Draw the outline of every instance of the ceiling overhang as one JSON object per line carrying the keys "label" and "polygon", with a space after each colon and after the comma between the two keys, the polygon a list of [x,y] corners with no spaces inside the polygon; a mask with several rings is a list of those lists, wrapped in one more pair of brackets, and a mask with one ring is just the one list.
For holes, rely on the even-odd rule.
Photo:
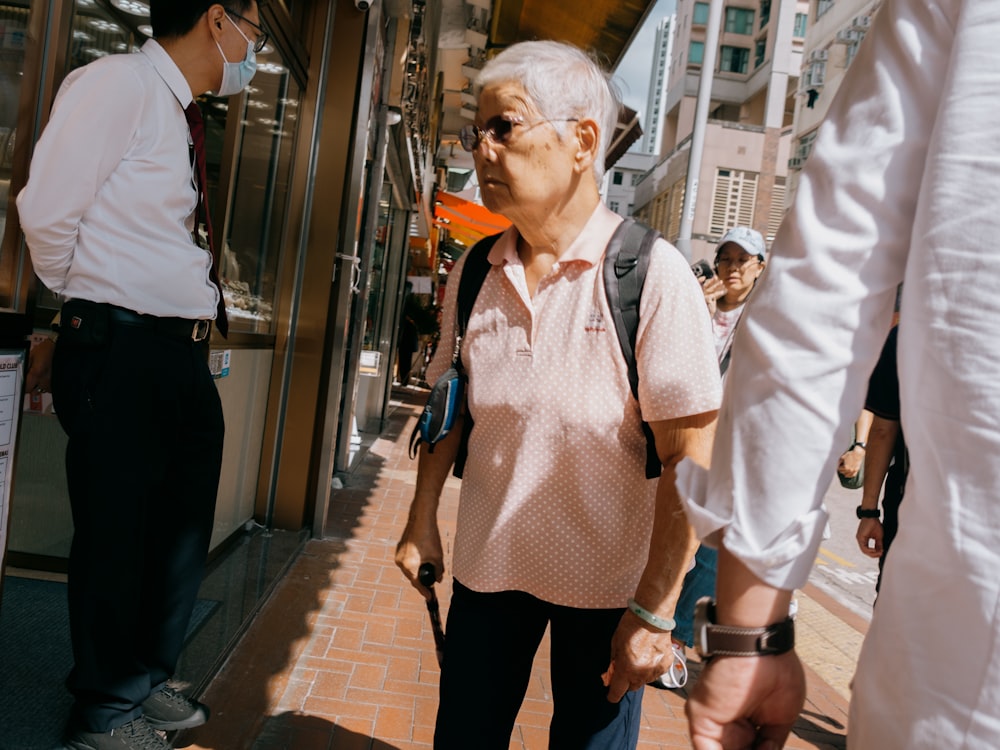
{"label": "ceiling overhang", "polygon": [[655,0],[590,0],[584,3],[547,0],[495,0],[493,6],[490,48],[503,48],[521,41],[540,39],[550,39],[571,43],[580,48],[596,53],[603,64],[612,69],[619,63],[634,35],[655,3]]}
{"label": "ceiling overhang", "polygon": [[623,104],[615,130],[614,136],[608,148],[605,160],[605,169],[609,170],[625,153],[629,147],[641,137],[643,133],[639,120],[637,112]]}

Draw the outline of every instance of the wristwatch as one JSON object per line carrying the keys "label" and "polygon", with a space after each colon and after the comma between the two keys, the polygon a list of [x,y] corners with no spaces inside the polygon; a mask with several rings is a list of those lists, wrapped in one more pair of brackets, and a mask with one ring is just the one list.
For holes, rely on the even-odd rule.
{"label": "wristwatch", "polygon": [[872,518],[879,519],[880,517],[880,512],[878,508],[869,509],[863,508],[860,504],[856,509],[856,514],[858,519]]}
{"label": "wristwatch", "polygon": [[848,450],[852,450],[856,447],[861,447],[861,448],[866,450],[866,442],[860,441],[854,441]]}
{"label": "wristwatch", "polygon": [[790,616],[777,623],[764,627],[741,627],[715,624],[715,601],[709,597],[703,597],[695,604],[694,627],[695,646],[700,656],[705,659],[715,656],[754,656],[777,655],[790,651],[794,646],[794,621]]}

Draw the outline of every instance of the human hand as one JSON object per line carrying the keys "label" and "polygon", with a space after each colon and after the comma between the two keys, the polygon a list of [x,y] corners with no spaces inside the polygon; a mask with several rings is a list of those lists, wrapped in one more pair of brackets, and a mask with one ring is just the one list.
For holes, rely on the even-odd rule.
{"label": "human hand", "polygon": [[865,452],[864,448],[856,445],[841,455],[838,465],[838,473],[849,479],[855,477],[861,469],[864,464]]}
{"label": "human hand", "polygon": [[875,558],[881,557],[883,549],[884,530],[881,521],[877,518],[862,518],[859,523],[856,535],[856,539],[862,552],[867,556]]}
{"label": "human hand", "polygon": [[432,591],[420,583],[418,573],[420,566],[425,563],[432,563],[437,574],[436,582],[441,582],[444,571],[443,551],[436,519],[432,518],[426,519],[415,513],[411,507],[411,514],[402,536],[396,548],[395,559],[396,564],[410,582],[426,599],[430,600],[433,595]]}
{"label": "human hand", "polygon": [[55,347],[55,341],[47,337],[30,347],[28,358],[28,368],[25,380],[25,391],[49,392],[51,388],[52,365]]}
{"label": "human hand", "polygon": [[618,703],[626,692],[638,689],[663,674],[670,662],[664,659],[672,658],[672,651],[670,633],[653,628],[641,620],[630,611],[626,611],[613,636],[611,647],[611,660],[607,670],[601,677],[608,690],[608,701]]}
{"label": "human hand", "polygon": [[693,750],[776,750],[783,747],[788,735],[804,704],[805,694],[805,675],[795,650],[776,656],[750,657],[714,657],[703,669],[686,705]]}
{"label": "human hand", "polygon": [[707,305],[711,314],[715,314],[718,299],[725,295],[726,291],[725,284],[716,276],[709,278],[702,278],[701,281],[703,293]]}

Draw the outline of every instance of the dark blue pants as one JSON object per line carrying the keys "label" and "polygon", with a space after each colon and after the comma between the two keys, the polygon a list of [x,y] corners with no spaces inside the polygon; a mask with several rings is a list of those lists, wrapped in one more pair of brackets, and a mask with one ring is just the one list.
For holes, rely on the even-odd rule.
{"label": "dark blue pants", "polygon": [[[203,574],[213,523],[222,452],[223,416],[218,393],[207,366],[205,345],[165,338],[147,329],[112,324],[106,331],[64,331],[58,340],[53,367],[53,396],[58,417],[68,436],[66,466],[74,529],[69,565],[69,608],[74,667],[66,683],[75,698],[71,726],[103,733],[140,715],[140,704],[174,673]],[[92,321],[84,315],[84,328]]]}
{"label": "dark blue pants", "polygon": [[625,609],[579,609],[549,604],[523,592],[477,593],[455,581],[447,622],[447,638],[434,745],[437,750],[507,750],[517,714],[526,693],[535,653],[548,625],[551,639],[551,681],[554,710],[550,726],[550,750],[632,750],[637,746],[643,690],[628,692],[619,704],[610,703],[601,676],[609,665],[611,639]]}

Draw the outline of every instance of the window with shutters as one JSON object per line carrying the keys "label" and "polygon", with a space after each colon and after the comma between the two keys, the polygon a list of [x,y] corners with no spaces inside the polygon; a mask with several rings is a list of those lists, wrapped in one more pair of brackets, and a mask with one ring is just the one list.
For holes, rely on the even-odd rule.
{"label": "window with shutters", "polygon": [[684,178],[675,183],[671,190],[670,197],[669,212],[666,236],[670,241],[674,241],[679,237],[686,183]]}
{"label": "window with shutters", "polygon": [[753,217],[757,191],[758,173],[727,169],[718,169],[713,194],[709,232],[714,235],[720,235],[733,226],[752,226]]}
{"label": "window with shutters", "polygon": [[767,239],[768,245],[772,242],[784,217],[784,208],[786,192],[786,178],[782,177],[776,177],[772,194],[772,198],[768,220]]}
{"label": "window with shutters", "polygon": [[652,226],[662,232],[665,222],[665,206],[667,198],[667,194],[666,192],[658,194],[655,200],[655,205],[653,217],[653,222]]}

